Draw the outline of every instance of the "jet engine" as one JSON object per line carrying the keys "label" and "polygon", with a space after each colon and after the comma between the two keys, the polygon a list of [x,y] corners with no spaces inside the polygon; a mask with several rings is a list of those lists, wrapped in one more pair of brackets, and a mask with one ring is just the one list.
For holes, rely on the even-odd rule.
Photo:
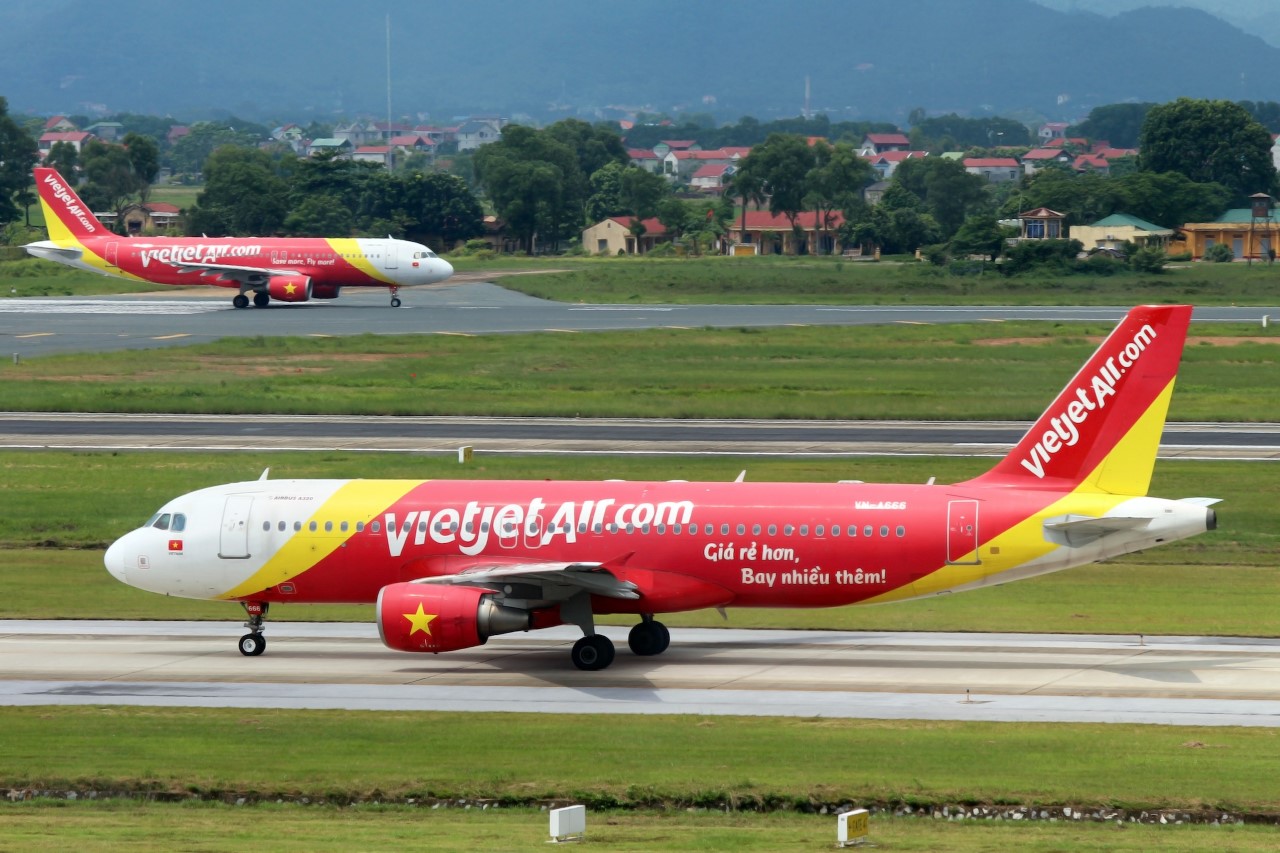
{"label": "jet engine", "polygon": [[314,299],[325,300],[338,298],[342,287],[330,284],[312,284],[311,297]]}
{"label": "jet engine", "polygon": [[495,601],[491,590],[474,587],[407,583],[397,583],[383,587],[379,593],[376,606],[377,620],[380,636],[386,646],[399,651],[436,653],[456,650],[484,644],[490,636],[529,629],[531,620],[529,611],[504,606]]}
{"label": "jet engine", "polygon": [[272,275],[268,281],[267,292],[272,299],[283,302],[304,302],[310,300],[312,288],[309,277],[300,275]]}

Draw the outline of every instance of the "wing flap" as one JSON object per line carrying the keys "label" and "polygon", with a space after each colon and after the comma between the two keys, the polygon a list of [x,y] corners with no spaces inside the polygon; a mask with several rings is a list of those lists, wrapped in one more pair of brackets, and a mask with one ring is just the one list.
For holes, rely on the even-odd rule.
{"label": "wing flap", "polygon": [[513,581],[574,587],[593,594],[613,598],[634,600],[640,597],[636,584],[618,579],[598,562],[538,562],[528,563],[477,565],[452,574],[418,578],[414,583],[475,586],[494,584]]}

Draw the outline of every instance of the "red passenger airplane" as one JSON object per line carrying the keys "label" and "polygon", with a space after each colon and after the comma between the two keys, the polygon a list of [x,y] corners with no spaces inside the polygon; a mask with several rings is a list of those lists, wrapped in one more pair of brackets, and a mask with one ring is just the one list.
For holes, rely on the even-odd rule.
{"label": "red passenger airplane", "polygon": [[335,238],[258,238],[122,237],[105,228],[55,169],[37,166],[34,175],[50,239],[28,244],[23,248],[33,256],[100,274],[166,285],[207,284],[239,289],[232,301],[236,309],[249,306],[265,307],[273,300],[292,303],[337,298],[342,287],[389,287],[392,307],[400,307],[399,287],[440,282],[452,275],[453,267],[424,245],[395,239]]}
{"label": "red passenger airplane", "polygon": [[984,475],[955,485],[761,483],[341,480],[262,480],[214,486],[176,498],[105,552],[106,569],[126,584],[166,595],[240,601],[250,616],[239,649],[247,656],[264,651],[263,620],[271,602],[373,602],[383,643],[402,652],[445,652],[484,644],[489,636],[568,623],[583,630],[571,658],[581,670],[603,669],[615,658],[611,640],[595,632],[593,615],[627,613],[640,616],[627,642],[637,656],[661,654],[671,638],[655,614],[715,607],[823,607],[895,601],[1013,581],[1197,535],[1216,526],[1213,499],[1166,500],[1146,496],[1190,318],[1190,306],[1148,306],[1133,308],[1007,457]]}

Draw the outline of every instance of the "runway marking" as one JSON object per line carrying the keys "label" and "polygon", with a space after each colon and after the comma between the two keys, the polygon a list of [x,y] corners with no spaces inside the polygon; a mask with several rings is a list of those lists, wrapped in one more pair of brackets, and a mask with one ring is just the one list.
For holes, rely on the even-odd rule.
{"label": "runway marking", "polygon": [[20,339],[36,338],[48,336],[52,336],[56,333],[50,332],[43,332],[39,333],[33,333],[15,336]]}
{"label": "runway marking", "polygon": [[198,300],[148,300],[130,301],[100,300],[22,299],[0,299],[0,313],[37,314],[88,314],[125,315],[148,314],[185,315],[231,310],[229,305]]}
{"label": "runway marking", "polygon": [[604,312],[647,312],[651,311],[662,312],[671,312],[678,309],[667,306],[653,305],[655,306],[576,306],[569,309],[570,311],[589,312],[587,311]]}
{"label": "runway marking", "polygon": [[178,333],[174,334],[161,336],[156,336],[152,337],[152,340],[169,340],[190,337],[190,334],[186,333]]}

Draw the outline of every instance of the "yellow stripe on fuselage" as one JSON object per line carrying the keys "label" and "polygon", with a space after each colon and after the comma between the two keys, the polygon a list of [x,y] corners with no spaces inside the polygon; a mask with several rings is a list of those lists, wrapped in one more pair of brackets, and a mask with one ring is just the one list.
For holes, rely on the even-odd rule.
{"label": "yellow stripe on fuselage", "polygon": [[1062,547],[1045,539],[1043,520],[1069,514],[1100,517],[1127,500],[1146,495],[1174,384],[1172,380],[1130,429],[1079,486],[1040,511],[987,541],[952,565],[946,565],[911,583],[861,603],[884,603],[935,594],[997,576],[1041,558]]}
{"label": "yellow stripe on fuselage", "polygon": [[[363,245],[366,241],[356,238],[325,238],[329,245],[352,266],[359,270],[374,280],[394,284],[394,280],[388,276],[387,272],[375,266],[368,256],[368,248]],[[392,251],[389,239],[385,251]]]}
{"label": "yellow stripe on fuselage", "polygon": [[[221,595],[222,599],[234,599],[260,592],[295,578],[327,558],[356,533],[324,533],[324,523],[331,520],[335,525],[343,521],[369,523],[384,511],[392,507],[410,491],[423,481],[411,480],[352,480],[343,485],[311,515],[301,531],[294,533],[274,555],[253,575]],[[317,523],[318,531],[314,533],[307,528],[312,521]]]}

